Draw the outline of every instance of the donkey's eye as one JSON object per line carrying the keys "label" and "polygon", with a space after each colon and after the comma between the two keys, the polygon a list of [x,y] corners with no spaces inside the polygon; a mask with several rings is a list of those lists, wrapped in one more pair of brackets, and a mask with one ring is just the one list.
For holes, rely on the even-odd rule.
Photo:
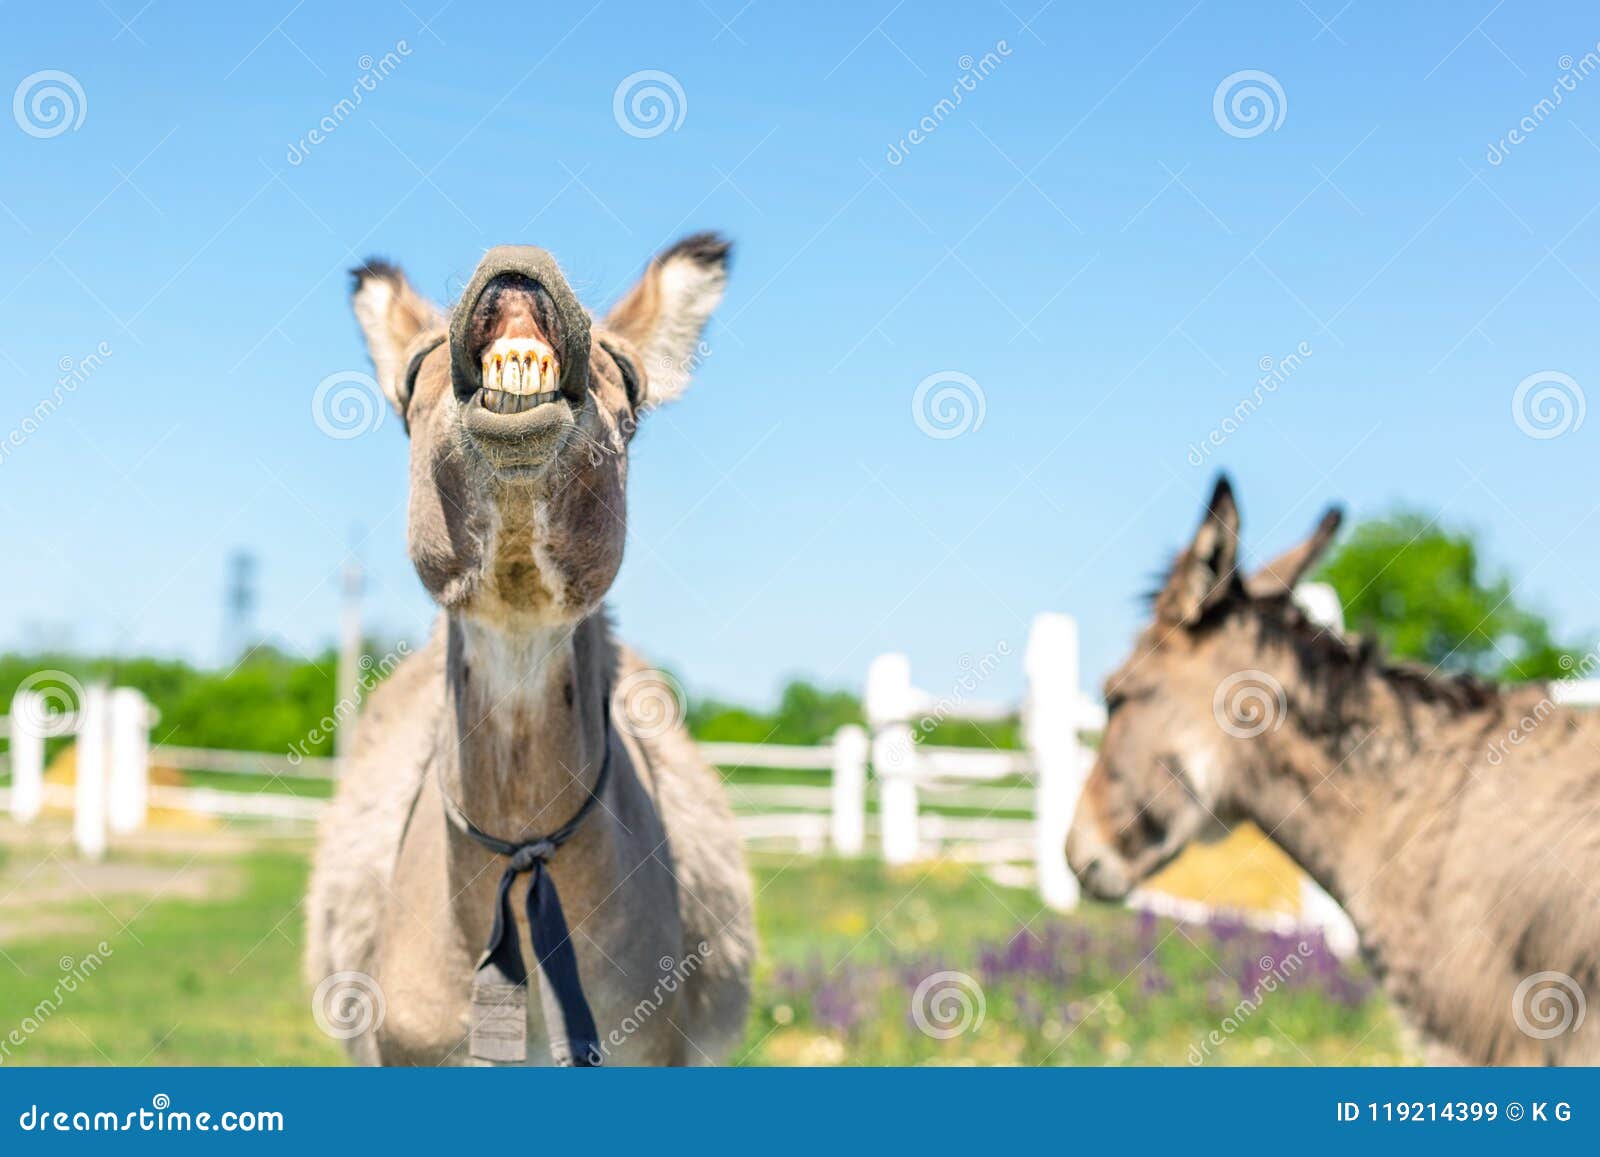
{"label": "donkey's eye", "polygon": [[642,395],[642,384],[637,368],[632,360],[610,344],[605,344],[605,348],[618,368],[621,375],[630,406],[637,409]]}
{"label": "donkey's eye", "polygon": [[1113,714],[1127,702],[1127,695],[1119,691],[1115,691],[1107,694],[1105,702],[1106,709],[1108,716]]}

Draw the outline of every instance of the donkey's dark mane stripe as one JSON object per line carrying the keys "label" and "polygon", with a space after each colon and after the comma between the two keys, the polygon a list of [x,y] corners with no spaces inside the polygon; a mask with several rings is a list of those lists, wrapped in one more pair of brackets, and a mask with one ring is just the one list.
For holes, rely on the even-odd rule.
{"label": "donkey's dark mane stripe", "polygon": [[1499,702],[1502,694],[1498,685],[1466,672],[1441,674],[1417,664],[1387,660],[1375,640],[1364,636],[1350,639],[1313,623],[1291,599],[1249,599],[1265,642],[1287,644],[1295,650],[1309,678],[1329,680],[1340,691],[1351,689],[1338,684],[1353,684],[1370,677],[1381,679],[1405,700],[1442,706],[1457,716],[1468,714]]}
{"label": "donkey's dark mane stripe", "polygon": [[[1209,609],[1192,629],[1203,631],[1237,614],[1252,613],[1259,624],[1264,643],[1290,646],[1310,679],[1329,683],[1337,701],[1365,677],[1381,678],[1406,701],[1441,705],[1456,715],[1464,715],[1498,703],[1503,697],[1500,686],[1468,672],[1441,674],[1418,664],[1386,660],[1377,641],[1364,635],[1347,638],[1313,623],[1290,598],[1253,598],[1245,589],[1239,572],[1232,573],[1228,597]],[[1157,581],[1141,595],[1142,604],[1151,612],[1186,552],[1179,551]]]}

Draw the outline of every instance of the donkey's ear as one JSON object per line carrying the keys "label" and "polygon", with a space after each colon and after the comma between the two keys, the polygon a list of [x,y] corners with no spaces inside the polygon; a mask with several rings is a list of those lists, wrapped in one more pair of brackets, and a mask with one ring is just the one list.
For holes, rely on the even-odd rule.
{"label": "donkey's ear", "polygon": [[644,379],[639,405],[649,407],[674,399],[683,392],[699,359],[699,343],[706,322],[723,297],[732,243],[714,233],[701,233],[682,239],[653,259],[640,279],[609,312],[603,326],[628,340],[640,353],[643,363],[639,368]]}
{"label": "donkey's ear", "polygon": [[1238,508],[1229,479],[1224,475],[1219,477],[1200,525],[1192,542],[1179,556],[1156,602],[1157,617],[1172,625],[1193,625],[1210,608],[1227,596],[1237,582],[1236,573],[1239,544],[1240,518]]}
{"label": "donkey's ear", "polygon": [[408,348],[419,335],[445,326],[444,312],[413,289],[400,268],[375,257],[352,271],[352,308],[365,337],[379,386],[400,414],[405,415],[409,385],[406,379],[406,359]]}
{"label": "donkey's ear", "polygon": [[1317,563],[1335,538],[1343,520],[1343,510],[1335,506],[1326,511],[1308,539],[1268,563],[1246,581],[1246,589],[1253,598],[1275,598],[1289,596],[1299,582]]}

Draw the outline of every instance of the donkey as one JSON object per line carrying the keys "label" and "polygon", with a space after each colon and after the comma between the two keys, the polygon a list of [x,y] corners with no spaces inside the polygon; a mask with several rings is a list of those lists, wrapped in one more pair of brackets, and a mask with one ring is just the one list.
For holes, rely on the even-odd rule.
{"label": "donkey", "polygon": [[[703,328],[724,290],[730,244],[703,233],[664,250],[603,320],[593,324],[545,251],[511,246],[490,251],[450,316],[416,292],[398,268],[375,260],[354,271],[353,306],[382,389],[410,433],[409,555],[442,614],[430,639],[370,696],[316,853],[307,903],[307,976],[318,986],[317,1011],[360,1063],[456,1065],[495,1061],[701,1065],[725,1059],[744,1031],[754,946],[751,892],[737,831],[720,782],[685,733],[668,684],[613,639],[603,601],[623,558],[628,447],[639,417],[686,388]],[[521,872],[531,874],[528,932],[508,888]],[[535,960],[532,1002],[515,982],[523,959]]]}
{"label": "donkey", "polygon": [[1172,566],[1131,656],[1106,682],[1107,727],[1066,843],[1068,861],[1089,894],[1118,900],[1197,838],[1219,833],[1236,820],[1252,820],[1346,909],[1359,933],[1364,955],[1402,1015],[1425,1038],[1431,1059],[1503,1064],[1600,1063],[1600,1029],[1585,1014],[1585,996],[1600,990],[1600,717],[1558,708],[1545,686],[1503,687],[1384,662],[1371,647],[1317,628],[1296,608],[1292,590],[1333,541],[1342,516],[1330,509],[1310,537],[1245,580],[1238,574],[1239,512],[1227,478],[1220,478],[1195,537]]}

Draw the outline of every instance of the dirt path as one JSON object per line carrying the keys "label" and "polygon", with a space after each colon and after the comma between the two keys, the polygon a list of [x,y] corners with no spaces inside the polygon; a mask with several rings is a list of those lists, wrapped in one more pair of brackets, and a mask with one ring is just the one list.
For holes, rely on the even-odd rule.
{"label": "dirt path", "polygon": [[0,823],[0,944],[51,935],[90,933],[125,900],[136,899],[146,904],[163,899],[199,900],[225,898],[239,893],[244,873],[229,859],[258,845],[255,840],[225,831],[146,832],[117,842],[106,860],[94,862],[81,859],[72,846],[70,826],[40,823],[26,828]]}

